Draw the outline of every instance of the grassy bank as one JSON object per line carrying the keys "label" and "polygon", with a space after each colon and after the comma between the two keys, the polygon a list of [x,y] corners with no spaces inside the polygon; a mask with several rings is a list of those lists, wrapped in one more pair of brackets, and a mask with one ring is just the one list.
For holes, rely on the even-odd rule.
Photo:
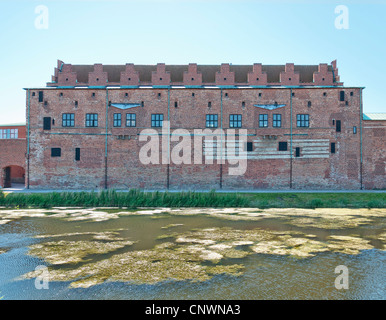
{"label": "grassy bank", "polygon": [[6,195],[0,191],[0,206],[11,208],[40,208],[63,207],[126,207],[130,208],[145,207],[244,207],[271,208],[386,208],[386,194],[380,193],[266,193],[217,193],[213,191],[207,193],[201,192],[145,192],[133,189],[128,192],[118,192],[111,190],[96,192],[63,192],[41,193],[13,193]]}

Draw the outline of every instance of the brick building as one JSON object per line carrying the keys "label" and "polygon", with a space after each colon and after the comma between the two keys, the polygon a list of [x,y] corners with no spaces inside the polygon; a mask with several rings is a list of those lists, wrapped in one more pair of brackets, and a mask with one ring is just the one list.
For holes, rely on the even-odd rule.
{"label": "brick building", "polygon": [[[385,121],[363,120],[362,87],[344,87],[339,75],[336,63],[313,65],[296,65],[289,63],[285,65],[195,65],[132,65],[72,65],[59,61],[51,80],[46,87],[26,89],[28,137],[26,186],[30,188],[51,188],[88,189],[104,188],[189,189],[346,189],[385,188]],[[138,158],[145,143],[140,137],[144,130],[152,129],[153,134],[171,141],[168,151],[177,146],[182,136],[175,133],[174,129],[186,129],[192,139],[198,136],[194,129],[212,129],[245,129],[244,140],[226,140],[227,144],[233,144],[239,148],[236,153],[247,161],[246,171],[240,175],[229,175],[232,164],[228,161],[218,161],[218,152],[225,135],[205,140],[202,150],[194,150],[190,156],[191,163],[166,162],[145,164]],[[161,127],[165,121],[171,122],[167,133]],[[159,154],[161,159],[165,152],[161,138]],[[202,163],[193,160],[195,156],[201,159]],[[212,153],[213,163],[208,163]]]}
{"label": "brick building", "polygon": [[18,123],[16,124],[0,125],[0,187],[4,187],[8,188],[17,185],[24,185],[25,181],[26,163],[26,128],[25,123]]}

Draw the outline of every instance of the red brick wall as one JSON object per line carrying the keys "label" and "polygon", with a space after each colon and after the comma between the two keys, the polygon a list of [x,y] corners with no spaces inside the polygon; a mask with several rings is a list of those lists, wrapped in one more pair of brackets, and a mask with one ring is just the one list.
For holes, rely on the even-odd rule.
{"label": "red brick wall", "polygon": [[363,123],[363,183],[365,189],[386,189],[386,174],[385,170],[386,158],[386,121],[365,120]]}
{"label": "red brick wall", "polygon": [[16,182],[21,182],[21,180],[16,178],[22,178],[26,165],[25,157],[26,151],[26,139],[0,139],[0,186],[3,187],[4,185],[4,168],[11,166],[11,177],[16,179],[12,179]]}
{"label": "red brick wall", "polygon": [[[163,189],[168,186],[172,189],[182,188],[201,189],[223,188],[228,189],[287,189],[291,186],[295,189],[360,189],[360,148],[359,121],[360,117],[359,88],[315,88],[293,88],[292,105],[293,149],[290,151],[291,93],[290,88],[223,88],[221,94],[221,88],[171,88],[154,88],[108,89],[108,98],[105,89],[90,88],[82,89],[41,89],[44,93],[44,102],[39,103],[37,91],[30,104],[31,147],[30,152],[30,175],[29,180],[31,188],[104,188],[106,179],[108,188],[132,188]],[[195,129],[205,129],[205,114],[218,114],[219,127],[223,124],[224,129],[229,128],[229,114],[242,114],[243,129],[248,129],[248,140],[254,144],[254,152],[248,154],[247,170],[243,176],[232,176],[228,174],[228,163],[175,165],[160,164],[144,165],[140,163],[138,154],[144,143],[137,139],[141,130],[151,126],[152,113],[162,113],[167,121],[169,113],[172,131],[176,128]],[[108,110],[107,151],[107,176],[105,163],[106,123],[106,100],[115,103],[137,103],[144,106],[123,110],[110,106]],[[99,128],[85,128],[85,113],[98,113]],[[310,128],[296,128],[296,114],[310,114]],[[62,128],[62,113],[75,113],[75,128]],[[134,129],[125,127],[125,113],[136,113],[137,125]],[[272,114],[282,113],[282,128],[272,128]],[[113,113],[122,113],[122,128],[113,128]],[[253,105],[274,103],[286,105],[274,110],[267,110]],[[268,114],[269,128],[259,128],[259,114]],[[51,131],[43,131],[43,117],[51,117],[54,121]],[[63,155],[59,158],[51,158],[52,147],[60,147]],[[278,151],[278,141],[288,141],[288,151]],[[339,90],[345,90],[348,104],[339,101]],[[342,120],[342,131],[337,133],[333,121]],[[81,161],[75,161],[75,148],[81,148]],[[336,142],[336,154],[330,154],[330,142]],[[300,147],[300,158],[295,158],[295,147]],[[353,134],[353,126],[357,126],[358,134]],[[118,139],[125,134],[126,140]]]}

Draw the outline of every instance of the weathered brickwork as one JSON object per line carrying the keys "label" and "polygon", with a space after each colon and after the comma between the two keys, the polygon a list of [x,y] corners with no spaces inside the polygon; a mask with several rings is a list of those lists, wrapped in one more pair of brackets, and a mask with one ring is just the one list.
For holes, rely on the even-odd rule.
{"label": "weathered brickwork", "polygon": [[386,158],[386,121],[365,120],[363,123],[363,133],[364,131],[363,140],[363,182],[366,189],[386,189],[386,174],[385,170]]}
{"label": "weathered brickwork", "polygon": [[[290,64],[283,66],[266,66],[259,64],[248,66],[236,66],[225,64],[214,66],[202,66],[194,64],[183,66],[171,66],[160,64],[153,66],[138,66],[130,64],[119,66],[104,66],[99,64],[87,66],[72,66],[59,61],[53,77],[47,88],[32,88],[27,90],[27,120],[30,126],[27,186],[31,188],[88,189],[110,188],[181,189],[336,189],[385,188],[385,149],[384,128],[363,128],[363,164],[361,165],[361,88],[343,87],[334,61],[331,65],[301,66]],[[181,164],[162,162],[158,164],[143,164],[138,157],[147,141],[140,141],[139,135],[145,128],[158,131],[160,160],[166,151],[162,139],[171,139],[170,151],[184,138],[162,133],[162,128],[152,128],[152,114],[162,114],[164,121],[170,120],[170,133],[177,129],[187,129],[193,141],[195,129],[206,129],[206,115],[217,115],[218,128],[230,129],[230,115],[241,115],[242,128],[247,130],[246,140],[250,149],[242,151],[239,156],[247,160],[246,172],[241,175],[229,175],[229,169],[235,166],[226,160],[222,163],[214,159],[213,164],[208,163],[208,150],[219,149],[219,144],[209,141],[199,150],[202,163],[194,163],[195,155],[192,149],[191,162]],[[86,114],[98,114],[98,127],[86,127]],[[73,126],[63,126],[63,114],[73,114]],[[135,114],[135,126],[126,127],[126,114]],[[121,126],[114,126],[114,114],[121,114]],[[280,126],[274,127],[276,116],[280,115]],[[55,156],[54,148],[60,148],[60,156]],[[282,146],[283,141],[288,143],[282,151]]]}
{"label": "weathered brickwork", "polygon": [[12,137],[12,139],[7,136],[2,135],[0,139],[0,187],[8,187],[12,186],[12,183],[24,183],[24,178],[26,170],[26,150],[27,146],[26,139],[26,129],[25,125],[10,125],[8,126],[0,126],[0,130],[18,130],[18,134],[17,138]]}

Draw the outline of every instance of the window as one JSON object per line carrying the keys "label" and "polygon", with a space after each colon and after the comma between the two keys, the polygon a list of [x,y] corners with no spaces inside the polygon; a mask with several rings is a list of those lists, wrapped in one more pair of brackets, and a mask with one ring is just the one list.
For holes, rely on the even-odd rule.
{"label": "window", "polygon": [[259,93],[258,96],[261,97],[262,95],[262,93]]}
{"label": "window", "polygon": [[62,114],[62,127],[74,127],[74,113],[64,113],[66,114]]}
{"label": "window", "polygon": [[242,101],[242,108],[245,108],[245,101]]}
{"label": "window", "polygon": [[209,100],[208,104],[208,108],[211,108],[211,102]]}
{"label": "window", "polygon": [[354,94],[354,92],[350,92],[350,96],[353,96]]}
{"label": "window", "polygon": [[281,127],[281,114],[273,114],[273,127]]}
{"label": "window", "polygon": [[356,134],[357,132],[357,128],[355,125],[353,128],[353,134]]}
{"label": "window", "polygon": [[229,124],[230,128],[241,128],[242,126],[242,115],[238,114],[231,114],[230,117],[230,122]]}
{"label": "window", "polygon": [[38,95],[38,100],[39,102],[43,102],[43,91],[39,91],[38,93],[39,97]]}
{"label": "window", "polygon": [[288,150],[288,146],[287,142],[279,142],[278,147],[280,152],[281,151],[286,151]]}
{"label": "window", "polygon": [[341,120],[336,120],[336,132],[341,132]]}
{"label": "window", "polygon": [[308,101],[308,107],[311,107],[312,103],[311,101]]}
{"label": "window", "polygon": [[178,102],[176,100],[174,104],[175,108],[179,107],[178,106]]}
{"label": "window", "polygon": [[[133,114],[129,113],[131,114],[126,114],[126,127],[135,127],[136,125],[136,114]],[[163,118],[163,115],[162,116]],[[161,125],[162,127],[162,124]]]}
{"label": "window", "polygon": [[75,148],[75,159],[76,161],[80,161],[80,148]]}
{"label": "window", "polygon": [[297,117],[297,127],[309,127],[309,115],[307,114],[298,114]]}
{"label": "window", "polygon": [[121,127],[121,113],[114,113],[113,118],[113,126],[116,127]]}
{"label": "window", "polygon": [[325,92],[324,91],[323,96],[327,96],[327,93]]}
{"label": "window", "polygon": [[92,97],[95,97],[95,92],[93,92],[92,95]]}
{"label": "window", "polygon": [[0,129],[0,139],[18,139],[18,129]]}
{"label": "window", "polygon": [[295,152],[295,157],[300,157],[300,147],[296,147]]}
{"label": "window", "polygon": [[51,148],[51,157],[61,157],[61,148]]}
{"label": "window", "polygon": [[74,102],[76,109],[78,106],[78,101],[76,101]]}
{"label": "window", "polygon": [[247,142],[246,152],[247,151],[248,152],[252,152],[253,150],[253,143],[251,142]]}
{"label": "window", "polygon": [[43,130],[51,130],[51,117],[44,117],[43,120]]}
{"label": "window", "polygon": [[86,114],[86,127],[98,127],[98,114]]}
{"label": "window", "polygon": [[225,97],[228,97],[228,93],[225,93]]}
{"label": "window", "polygon": [[161,93],[158,93],[158,98],[162,97],[161,96]]}
{"label": "window", "polygon": [[206,127],[209,128],[217,128],[218,126],[218,115],[216,114],[207,114],[206,117]]}
{"label": "window", "polygon": [[339,98],[340,101],[345,101],[345,92],[344,91],[340,91]]}
{"label": "window", "polygon": [[332,141],[331,145],[330,150],[332,154],[334,154],[336,150],[335,142],[334,144]]}
{"label": "window", "polygon": [[151,117],[151,126],[154,127],[162,127],[163,123],[163,114],[152,114]]}
{"label": "window", "polygon": [[259,127],[268,127],[268,115],[266,114],[260,114],[259,117]]}

